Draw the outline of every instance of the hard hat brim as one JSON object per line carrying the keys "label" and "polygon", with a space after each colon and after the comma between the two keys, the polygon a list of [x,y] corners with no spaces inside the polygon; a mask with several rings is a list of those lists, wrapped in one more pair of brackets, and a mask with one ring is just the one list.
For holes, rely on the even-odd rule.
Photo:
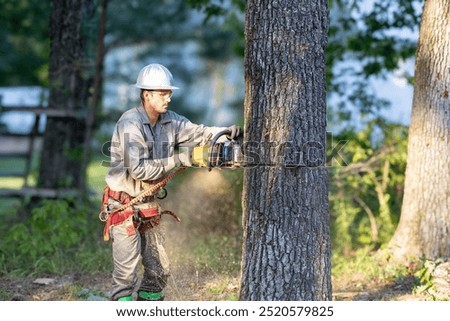
{"label": "hard hat brim", "polygon": [[141,89],[152,90],[174,90],[179,89],[179,87],[171,86],[148,86],[137,84],[133,84],[133,86]]}

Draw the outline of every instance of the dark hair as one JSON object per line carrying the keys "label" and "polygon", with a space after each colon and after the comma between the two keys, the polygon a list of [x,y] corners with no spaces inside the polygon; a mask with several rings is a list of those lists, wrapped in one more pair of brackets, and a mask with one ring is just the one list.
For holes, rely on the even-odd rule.
{"label": "dark hair", "polygon": [[141,89],[140,94],[140,96],[142,104],[144,104],[144,99],[145,101],[144,97],[144,93],[149,90],[144,89]]}

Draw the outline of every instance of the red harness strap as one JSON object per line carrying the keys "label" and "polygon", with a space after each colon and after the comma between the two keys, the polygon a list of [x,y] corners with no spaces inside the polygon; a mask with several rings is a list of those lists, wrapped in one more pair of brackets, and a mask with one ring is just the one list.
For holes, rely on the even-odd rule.
{"label": "red harness strap", "polygon": [[[116,212],[108,216],[108,217],[105,223],[103,237],[105,241],[108,241],[110,237],[109,232],[111,226],[119,224],[125,221],[134,215],[134,211],[130,210],[128,211],[120,212]],[[132,231],[130,228],[126,228],[129,235],[131,235]]]}
{"label": "red harness strap", "polygon": [[[109,240],[109,230],[112,225],[116,225],[121,223],[125,221],[129,218],[134,215],[134,210],[124,210],[126,211],[114,212],[107,216],[104,228],[104,240],[107,241]],[[109,186],[105,186],[102,200],[102,204],[101,213],[105,213],[107,210],[109,198],[111,198],[118,202],[122,204],[128,204],[131,200],[130,195],[124,192],[118,192],[110,189]],[[128,233],[132,233],[133,231],[127,228]]]}
{"label": "red harness strap", "polygon": [[[147,197],[154,195],[158,190],[166,185],[169,180],[188,167],[181,167],[174,170],[163,179],[140,194],[133,199],[126,193],[113,191],[107,185],[104,190],[102,206],[99,217],[101,221],[106,222],[104,229],[104,240],[109,241],[109,230],[112,225],[116,225],[128,220],[127,231],[129,235],[135,234],[135,225],[130,217],[134,215],[135,211],[130,209],[132,206],[141,202]],[[141,220],[137,223],[143,225],[144,229],[146,225],[152,225],[152,218],[154,218],[157,226],[159,220],[155,216],[160,216],[163,214],[170,214],[178,221],[180,220],[176,215],[169,211],[160,212],[159,206],[155,208],[140,210],[139,215]],[[121,203],[123,205],[108,214],[108,202],[110,197]]]}
{"label": "red harness strap", "polygon": [[140,214],[142,218],[149,218],[160,214],[159,208],[155,207],[154,208],[142,209],[139,210]]}
{"label": "red harness strap", "polygon": [[[109,231],[111,226],[117,225],[127,220],[135,214],[135,210],[129,209],[121,211],[114,211],[108,215],[105,223],[104,230],[104,240],[107,241],[109,240]],[[102,206],[102,211],[107,209],[109,197],[119,202],[123,205],[127,204],[131,201],[131,197],[127,193],[114,191],[107,186],[106,185],[104,192]],[[142,219],[145,224],[145,219],[147,219],[159,215],[160,211],[158,207],[153,207],[155,208],[141,209],[139,211],[139,215]],[[131,219],[127,227],[126,227],[128,235],[135,235],[135,225]]]}
{"label": "red harness strap", "polygon": [[108,185],[106,185],[104,189],[104,191],[102,203],[103,207],[108,205],[108,198],[111,198],[121,203],[122,204],[127,204],[131,201],[131,197],[128,193],[122,192],[118,192],[110,189]]}

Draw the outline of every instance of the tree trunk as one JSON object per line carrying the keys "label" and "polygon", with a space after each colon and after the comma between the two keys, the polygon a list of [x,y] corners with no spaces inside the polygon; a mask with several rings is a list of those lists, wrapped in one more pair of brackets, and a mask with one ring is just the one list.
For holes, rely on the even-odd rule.
{"label": "tree trunk", "polygon": [[245,143],[244,150],[248,164],[244,176],[243,210],[244,214],[244,240],[240,300],[331,300],[330,244],[327,187],[327,172],[325,166],[326,108],[325,62],[324,51],[327,39],[328,17],[327,1],[285,0],[249,0],[247,4],[245,32],[246,36],[245,77],[246,88],[245,105]]}
{"label": "tree trunk", "polygon": [[405,262],[412,257],[434,259],[441,257],[450,257],[450,146],[449,142],[450,110],[450,0],[426,0],[424,7],[416,56],[413,105],[409,135],[407,165],[405,177],[405,188],[400,221],[396,231],[390,243],[390,247],[395,258],[401,262]]}
{"label": "tree trunk", "polygon": [[[93,0],[53,0],[50,21],[50,45],[49,84],[50,88],[48,108],[64,110],[71,114],[82,116],[86,108],[88,98],[89,80],[82,76],[85,48],[85,39],[82,35],[81,28],[82,18],[86,4],[90,4]],[[85,172],[82,171],[82,154],[85,132],[85,122],[83,118],[67,117],[48,117],[41,156],[38,186],[46,188],[76,188],[83,189]]]}

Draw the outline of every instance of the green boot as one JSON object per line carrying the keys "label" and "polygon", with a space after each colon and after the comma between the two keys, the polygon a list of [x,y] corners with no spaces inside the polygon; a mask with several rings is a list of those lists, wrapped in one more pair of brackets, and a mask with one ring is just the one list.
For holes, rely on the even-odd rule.
{"label": "green boot", "polygon": [[130,296],[124,296],[117,299],[117,301],[133,301],[133,299],[132,295],[128,295]]}
{"label": "green boot", "polygon": [[155,292],[139,291],[137,301],[162,301],[164,300],[164,296],[162,292]]}

